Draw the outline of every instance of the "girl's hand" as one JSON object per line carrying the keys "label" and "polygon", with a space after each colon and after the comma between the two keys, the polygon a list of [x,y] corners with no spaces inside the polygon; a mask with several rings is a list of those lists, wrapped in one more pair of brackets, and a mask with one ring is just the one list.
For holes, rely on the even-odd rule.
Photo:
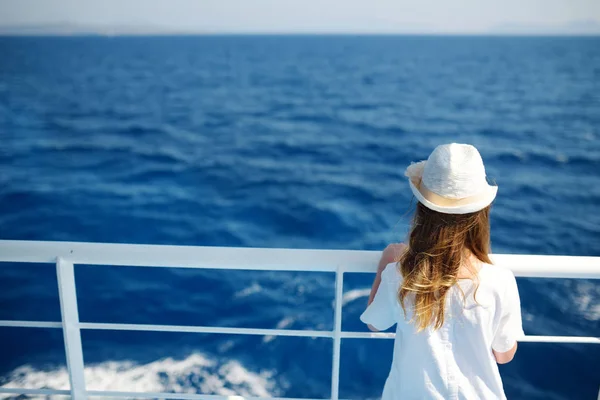
{"label": "girl's hand", "polygon": [[[371,290],[368,302],[369,306],[374,298],[381,282],[381,275],[383,271],[388,264],[399,260],[400,257],[407,248],[408,246],[402,243],[395,243],[393,244],[389,244],[384,250],[382,254],[381,258],[379,262],[377,271]],[[375,328],[370,327],[371,331]]]}

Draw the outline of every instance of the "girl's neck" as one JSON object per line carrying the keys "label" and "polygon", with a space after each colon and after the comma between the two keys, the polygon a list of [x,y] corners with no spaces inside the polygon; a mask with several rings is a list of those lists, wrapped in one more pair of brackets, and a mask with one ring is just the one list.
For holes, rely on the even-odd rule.
{"label": "girl's neck", "polygon": [[468,252],[464,259],[464,261],[461,266],[458,273],[458,279],[471,279],[475,278],[482,267],[482,263],[475,255],[470,252]]}

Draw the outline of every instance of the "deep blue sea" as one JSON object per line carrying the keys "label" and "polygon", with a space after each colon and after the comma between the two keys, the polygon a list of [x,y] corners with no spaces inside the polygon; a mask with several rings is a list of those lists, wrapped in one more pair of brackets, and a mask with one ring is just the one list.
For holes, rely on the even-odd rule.
{"label": "deep blue sea", "polygon": [[[414,204],[403,172],[408,163],[426,158],[436,145],[451,142],[471,143],[481,151],[489,175],[500,187],[492,212],[492,247],[494,253],[600,255],[600,38],[337,36],[203,36],[197,37],[0,37],[0,239],[49,240],[188,245],[380,250],[405,238]],[[332,339],[83,330],[82,335],[88,389],[186,392],[320,398],[330,397]],[[334,274],[200,270],[78,265],[75,269],[81,321],[303,329],[333,329]],[[500,367],[509,399],[596,399],[600,383],[600,346],[522,343],[513,363]],[[592,280],[518,279],[526,334],[600,336],[600,284]],[[62,334],[60,329],[0,328],[0,387],[68,388]],[[55,268],[51,265],[0,263],[0,319],[59,321],[60,313]],[[366,400],[379,397],[391,362],[392,340],[342,340],[340,397]],[[372,276],[349,274],[345,280],[343,329],[365,331],[358,318],[365,306]]]}

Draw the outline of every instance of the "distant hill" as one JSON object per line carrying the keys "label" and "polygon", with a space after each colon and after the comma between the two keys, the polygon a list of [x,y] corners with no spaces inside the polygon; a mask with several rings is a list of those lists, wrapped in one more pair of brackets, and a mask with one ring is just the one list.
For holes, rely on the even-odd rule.
{"label": "distant hill", "polygon": [[154,35],[183,34],[187,32],[156,26],[100,25],[83,25],[67,23],[58,23],[54,24],[11,25],[0,25],[0,35],[53,35],[57,36],[94,35],[104,36],[123,35]]}

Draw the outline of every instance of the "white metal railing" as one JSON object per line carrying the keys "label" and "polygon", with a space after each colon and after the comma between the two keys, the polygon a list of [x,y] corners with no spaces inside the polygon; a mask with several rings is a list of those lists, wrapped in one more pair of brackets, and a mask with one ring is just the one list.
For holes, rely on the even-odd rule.
{"label": "white metal railing", "polygon": [[[92,397],[188,399],[241,399],[241,396],[227,396],[173,393],[148,393],[86,390],[83,372],[84,367],[80,333],[80,329],[211,333],[253,335],[322,337],[333,338],[331,400],[338,400],[340,351],[341,339],[360,338],[394,338],[394,333],[347,332],[341,329],[343,282],[343,273],[375,273],[380,252],[372,251],[337,250],[315,250],[178,246],[69,242],[27,241],[0,240],[0,262],[28,262],[56,264],[62,320],[58,322],[0,320],[0,327],[63,328],[66,356],[71,390],[0,388],[0,393],[36,395],[69,395],[76,400]],[[315,271],[336,273],[336,281],[334,309],[334,326],[332,331],[239,328],[222,327],[97,323],[84,323],[79,321],[75,285],[74,264],[155,267],[288,271]],[[600,279],[600,257],[588,257],[492,254],[493,263],[509,267],[518,277]],[[600,344],[600,337],[554,336],[535,336],[527,335],[519,340],[525,342],[577,343]],[[248,399],[261,400],[257,397],[244,397]]]}

